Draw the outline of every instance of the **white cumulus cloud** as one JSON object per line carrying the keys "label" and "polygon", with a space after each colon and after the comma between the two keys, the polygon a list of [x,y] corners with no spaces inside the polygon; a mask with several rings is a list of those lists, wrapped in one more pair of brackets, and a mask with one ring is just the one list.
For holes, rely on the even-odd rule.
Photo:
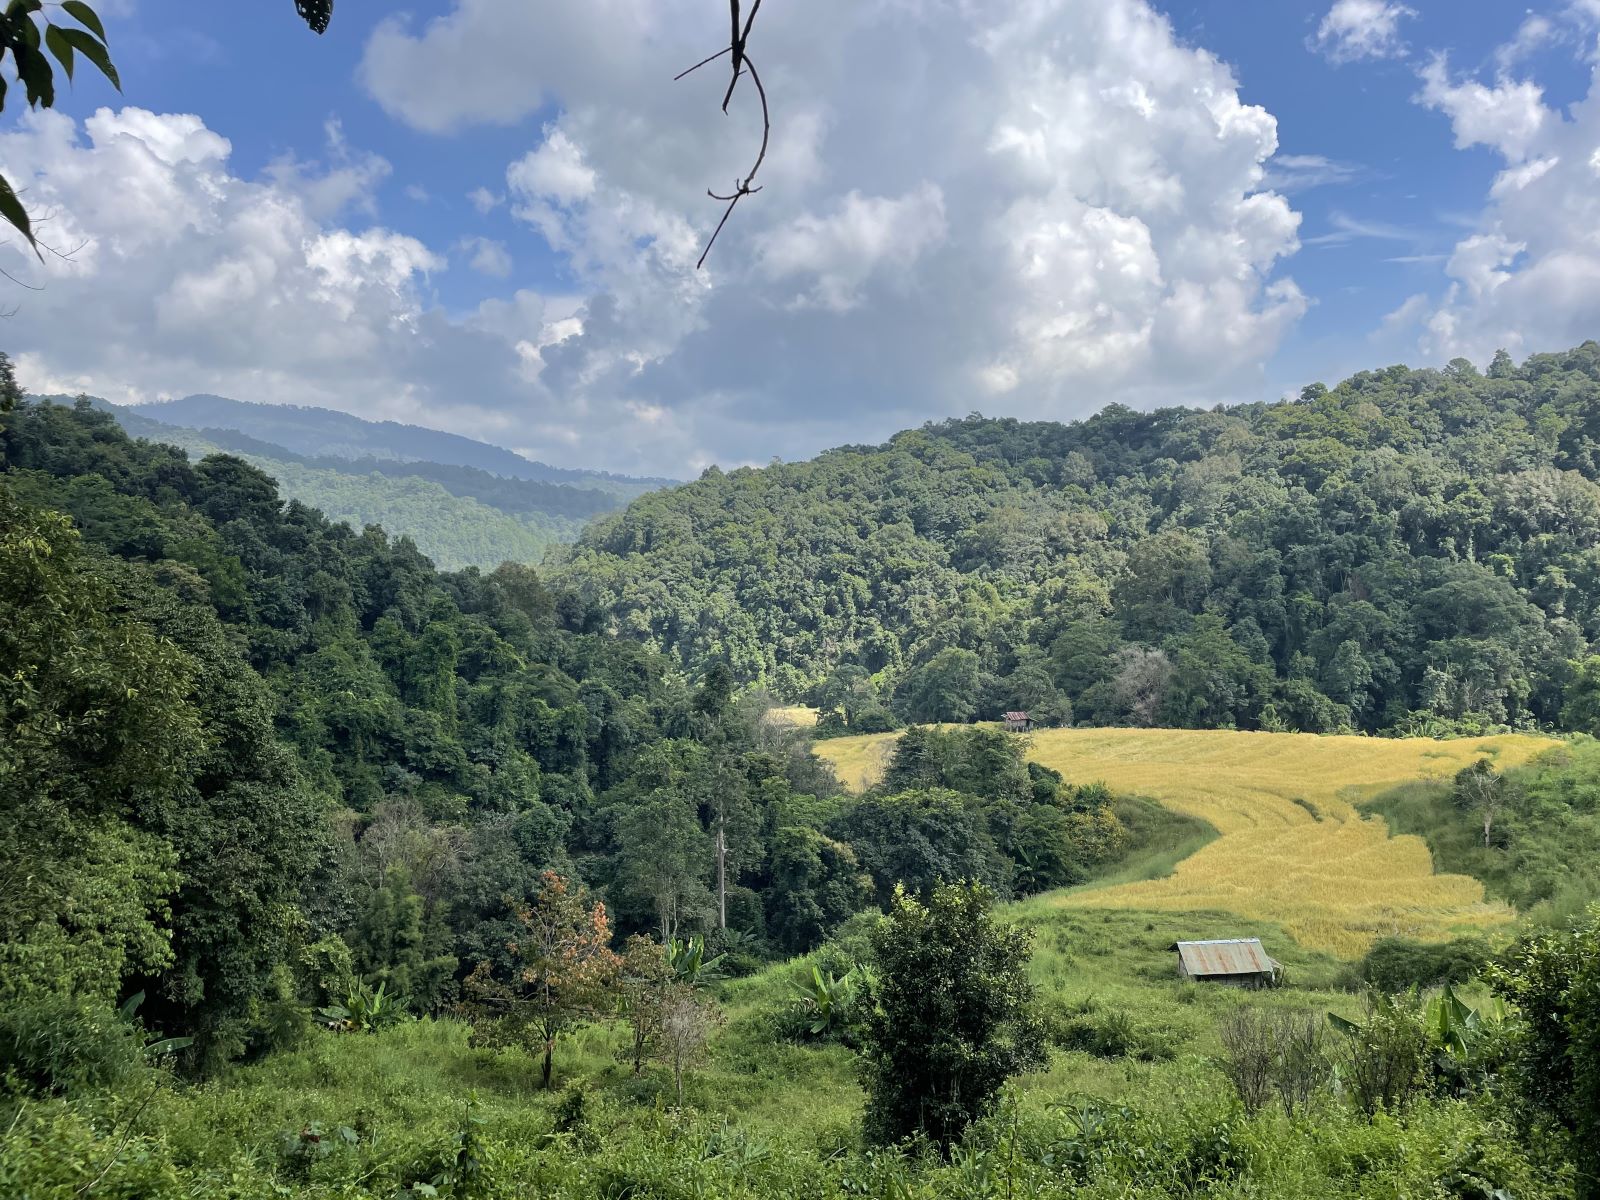
{"label": "white cumulus cloud", "polygon": [[1336,64],[1365,59],[1397,58],[1405,56],[1408,51],[1400,30],[1402,21],[1416,15],[1414,10],[1393,0],[1336,0],[1319,25],[1312,45]]}
{"label": "white cumulus cloud", "polygon": [[[455,261],[495,276],[506,261],[472,229],[454,230],[445,249],[411,239],[324,179],[363,161],[352,149],[258,179],[230,167],[228,143],[196,118],[125,111],[88,122],[30,121],[0,139],[0,166],[58,211],[57,235],[90,243],[18,316],[41,374],[82,373],[109,395],[202,391],[311,403],[441,425],[563,461],[672,474],[868,439],[986,402],[1021,416],[1075,418],[1116,399],[1133,405],[1227,400],[1250,388],[1309,303],[1284,270],[1299,245],[1299,214],[1273,185],[1288,168],[1310,180],[1344,171],[1326,160],[1280,161],[1274,116],[1244,101],[1229,66],[1180,38],[1147,0],[827,0],[764,6],[750,48],[772,103],[772,139],[755,194],[741,201],[702,271],[695,265],[723,209],[705,191],[725,192],[749,171],[762,131],[748,80],[725,117],[717,110],[727,78],[715,63],[675,84],[671,80],[726,36],[714,7],[692,0],[599,0],[587,6],[534,6],[519,0],[461,0],[427,23],[388,20],[369,40],[360,71],[366,88],[397,119],[431,133],[522,122],[528,139],[503,176],[467,196],[484,215],[503,203],[537,253],[511,246],[518,264],[550,260],[557,291],[528,289],[453,317],[434,299],[431,278]],[[67,312],[94,314],[95,352],[54,331]]]}
{"label": "white cumulus cloud", "polygon": [[1498,151],[1509,161],[1521,162],[1556,115],[1543,104],[1543,89],[1531,80],[1516,81],[1500,77],[1492,86],[1471,78],[1452,80],[1447,60],[1441,55],[1434,57],[1421,71],[1423,88],[1419,98],[1423,104],[1449,115],[1458,149],[1482,144]]}
{"label": "white cumulus cloud", "polygon": [[[610,35],[600,47],[583,21],[533,19],[513,0],[460,0],[447,16],[426,26],[386,25],[369,45],[362,77],[382,105],[423,130],[520,119],[557,103],[559,114],[506,173],[512,211],[564,260],[583,297],[557,340],[525,342],[532,370],[584,420],[595,414],[653,414],[655,442],[700,461],[757,460],[875,435],[1003,393],[1005,408],[1024,415],[1077,416],[1113,398],[1134,402],[1218,399],[1254,378],[1308,303],[1280,270],[1297,248],[1298,214],[1266,180],[1278,138],[1271,114],[1241,101],[1231,70],[1209,53],[1183,44],[1145,0],[1033,0],[1029,3],[829,0],[764,9],[751,47],[772,103],[772,142],[755,195],[741,202],[702,272],[692,268],[721,211],[705,190],[725,192],[748,169],[761,133],[747,84],[724,119],[717,110],[726,79],[713,64],[675,84],[670,77],[723,36],[716,14],[686,0],[611,0],[602,6]],[[482,47],[537,22],[543,29],[503,62]],[[1321,160],[1291,164],[1336,176],[1341,168]],[[444,85],[463,72],[474,76],[466,90]]]}
{"label": "white cumulus cloud", "polygon": [[822,218],[808,213],[775,230],[760,248],[760,266],[767,277],[780,280],[798,278],[811,282],[811,288],[795,299],[797,304],[815,304],[841,313],[861,303],[863,283],[874,275],[905,275],[922,255],[945,238],[947,230],[942,192],[935,186],[923,184],[900,198],[866,197],[852,190],[835,210]]}
{"label": "white cumulus cloud", "polygon": [[1499,76],[1491,83],[1453,77],[1442,57],[1424,67],[1419,102],[1448,116],[1457,147],[1488,146],[1503,162],[1474,229],[1458,242],[1446,265],[1447,290],[1426,306],[1408,302],[1403,318],[1420,332],[1422,349],[1437,359],[1462,355],[1483,362],[1499,347],[1517,355],[1560,348],[1594,337],[1600,328],[1600,185],[1600,64],[1594,68],[1586,96],[1563,112],[1547,106],[1538,83]]}
{"label": "white cumulus cloud", "polygon": [[465,254],[472,269],[484,275],[496,278],[506,278],[512,273],[513,261],[507,248],[503,242],[483,237],[468,237],[461,240],[458,248]]}
{"label": "white cumulus cloud", "polygon": [[[371,414],[489,430],[499,418],[471,410],[448,385],[451,373],[465,368],[505,405],[514,400],[517,356],[502,340],[444,321],[427,303],[428,277],[446,268],[445,259],[417,239],[375,224],[353,229],[326,220],[320,169],[306,163],[250,181],[231,172],[231,144],[194,116],[131,108],[99,110],[80,125],[59,112],[31,114],[0,138],[0,169],[23,188],[52,246],[81,248],[64,263],[48,256],[42,268],[13,244],[0,250],[6,269],[42,289],[23,298],[5,332],[30,387],[70,386],[125,400],[208,390],[253,399],[325,404]],[[492,383],[497,361],[507,382]]]}

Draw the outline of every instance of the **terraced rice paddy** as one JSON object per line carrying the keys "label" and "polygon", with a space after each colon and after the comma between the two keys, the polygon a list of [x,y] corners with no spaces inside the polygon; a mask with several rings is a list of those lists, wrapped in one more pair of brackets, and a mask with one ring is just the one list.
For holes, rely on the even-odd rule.
{"label": "terraced rice paddy", "polygon": [[[1165,878],[1059,894],[1061,905],[1184,911],[1218,910],[1280,924],[1303,945],[1348,957],[1358,957],[1377,936],[1398,935],[1429,939],[1506,923],[1513,913],[1503,904],[1486,900],[1481,884],[1467,876],[1434,874],[1429,850],[1419,837],[1392,837],[1381,818],[1361,816],[1354,803],[1409,780],[1450,775],[1484,756],[1502,768],[1521,764],[1557,743],[1547,739],[1514,734],[1452,741],[1181,730],[1077,729],[1041,731],[1033,736],[1030,757],[1080,784],[1100,779],[1118,792],[1142,795],[1214,825],[1220,835]],[[851,787],[870,783],[891,751],[893,735],[821,741],[817,748]]]}

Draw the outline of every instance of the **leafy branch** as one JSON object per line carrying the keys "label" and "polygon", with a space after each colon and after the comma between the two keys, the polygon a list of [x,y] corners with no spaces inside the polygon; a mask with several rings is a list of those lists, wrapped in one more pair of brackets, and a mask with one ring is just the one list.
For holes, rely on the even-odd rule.
{"label": "leafy branch", "polygon": [[[55,106],[56,95],[54,59],[71,83],[79,57],[88,60],[120,93],[122,89],[118,72],[111,61],[104,26],[96,11],[84,0],[60,0],[59,9],[76,24],[57,25],[43,15],[44,0],[9,0],[0,19],[0,64],[8,53],[12,58],[17,80],[24,86],[28,108],[48,109]],[[38,242],[34,222],[13,185],[0,175],[0,218],[22,235],[41,262],[46,248]],[[295,0],[297,12],[318,35],[328,28],[334,0]],[[8,88],[5,78],[0,73],[0,112],[4,107]]]}
{"label": "leafy branch", "polygon": [[[53,108],[56,99],[54,69],[50,60],[53,56],[71,83],[79,54],[89,61],[120,91],[120,79],[110,59],[104,28],[96,12],[83,0],[63,0],[59,7],[77,25],[57,25],[42,16],[43,0],[10,0],[0,21],[0,62],[10,53],[18,80],[24,86],[28,108]],[[29,215],[10,182],[0,175],[0,218],[19,231],[42,262],[43,256]],[[0,111],[4,106],[8,85],[0,74]]]}
{"label": "leafy branch", "polygon": [[306,22],[312,31],[320,35],[325,32],[331,19],[333,4],[333,0],[295,0],[297,12]]}

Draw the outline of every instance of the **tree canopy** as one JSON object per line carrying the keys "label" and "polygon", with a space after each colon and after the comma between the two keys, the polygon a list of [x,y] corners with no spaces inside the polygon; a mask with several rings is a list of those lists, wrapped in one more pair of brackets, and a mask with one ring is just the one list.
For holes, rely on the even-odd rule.
{"label": "tree canopy", "polygon": [[[712,662],[824,709],[830,732],[853,731],[855,713],[878,725],[886,708],[908,721],[962,721],[1027,708],[1045,721],[1277,729],[1429,732],[1561,724],[1574,666],[1600,636],[1600,343],[1489,372],[1386,367],[1283,402],[1137,413],[1116,405],[1073,425],[973,417],[925,425],[878,446],[841,447],[807,462],[708,472],[688,486],[643,497],[587,529],[559,574],[619,630],[701,672]],[[1579,691],[1568,718],[1582,723],[1593,706]]]}

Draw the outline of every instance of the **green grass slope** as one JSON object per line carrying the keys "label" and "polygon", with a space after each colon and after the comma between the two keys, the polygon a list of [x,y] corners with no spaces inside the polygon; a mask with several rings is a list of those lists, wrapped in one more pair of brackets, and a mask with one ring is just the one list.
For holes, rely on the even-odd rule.
{"label": "green grass slope", "polygon": [[[468,1026],[451,1020],[418,1020],[375,1035],[314,1034],[306,1044],[194,1089],[158,1086],[127,1133],[110,1105],[47,1103],[26,1108],[0,1137],[0,1182],[27,1180],[30,1200],[66,1200],[104,1165],[103,1195],[164,1200],[268,1196],[321,1200],[424,1196],[467,1157],[475,1173],[436,1194],[466,1197],[654,1198],[678,1200],[870,1196],[918,1198],[1247,1196],[1268,1200],[1478,1195],[1440,1189],[1442,1179],[1485,1180],[1522,1200],[1557,1200],[1571,1184],[1561,1167],[1531,1164],[1504,1127],[1466,1103],[1420,1100],[1404,1117],[1369,1124],[1329,1098],[1311,1119],[1291,1122],[1272,1106],[1246,1118],[1218,1066],[1220,1020],[1243,1006],[1358,1016],[1359,1000],[1333,987],[1341,969],[1335,959],[1300,949],[1277,927],[1217,913],[1066,912],[1044,899],[1008,906],[1004,914],[1034,929],[1036,948],[1031,971],[1045,1010],[1052,1046],[1048,1069],[1017,1081],[1010,1103],[949,1164],[866,1151],[857,1134],[863,1101],[849,1049],[788,1042],[778,1032],[804,959],[720,986],[726,1021],[686,1088],[686,1109],[673,1108],[670,1074],[658,1064],[636,1078],[620,1059],[623,1031],[604,1022],[559,1039],[555,1090],[539,1090],[537,1062],[523,1053],[473,1047]],[[1179,937],[1260,936],[1287,967],[1287,986],[1266,993],[1180,982],[1167,946]]]}

